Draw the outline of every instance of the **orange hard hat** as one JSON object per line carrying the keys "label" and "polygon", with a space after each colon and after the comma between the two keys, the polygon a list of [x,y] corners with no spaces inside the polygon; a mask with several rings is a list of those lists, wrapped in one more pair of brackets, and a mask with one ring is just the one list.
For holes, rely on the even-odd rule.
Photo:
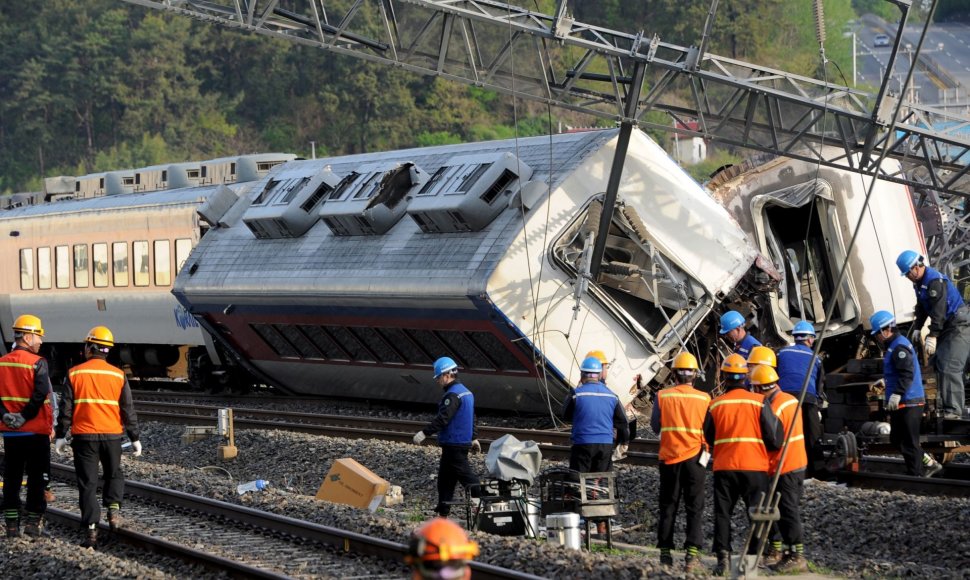
{"label": "orange hard hat", "polygon": [[675,370],[699,370],[698,362],[696,358],[693,354],[686,352],[682,352],[675,357],[672,363],[671,368]]}
{"label": "orange hard hat", "polygon": [[106,326],[96,326],[90,330],[84,342],[96,344],[108,347],[114,347],[114,341],[112,332]]}
{"label": "orange hard hat", "polygon": [[12,328],[14,332],[23,333],[35,334],[42,337],[44,336],[44,331],[40,317],[28,314],[25,314],[20,316],[15,320]]}
{"label": "orange hard hat", "polygon": [[770,386],[776,384],[779,379],[777,372],[770,366],[762,364],[754,368],[749,378],[750,383],[755,386]]}
{"label": "orange hard hat", "polygon": [[[466,562],[478,555],[478,544],[470,540],[461,526],[446,518],[435,518],[420,525],[411,535],[411,541],[408,547],[408,553],[404,561],[422,571],[420,578],[430,578],[434,575],[424,575],[425,570],[429,572],[438,567],[437,563],[450,562]],[[430,562],[432,569],[427,569]],[[469,568],[468,575],[472,574]]]}
{"label": "orange hard hat", "polygon": [[724,359],[720,370],[725,373],[736,374],[746,374],[748,371],[747,361],[739,354],[734,353]]}
{"label": "orange hard hat", "polygon": [[751,368],[755,365],[767,365],[774,368],[777,368],[777,358],[775,353],[771,348],[759,345],[754,347],[748,357],[747,363]]}

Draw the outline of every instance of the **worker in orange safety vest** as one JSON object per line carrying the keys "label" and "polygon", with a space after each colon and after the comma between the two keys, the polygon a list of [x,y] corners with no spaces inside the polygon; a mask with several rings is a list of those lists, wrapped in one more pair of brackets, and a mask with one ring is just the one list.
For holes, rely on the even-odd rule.
{"label": "worker in orange safety vest", "polygon": [[683,351],[675,357],[671,366],[677,385],[658,391],[652,413],[651,425],[655,433],[659,433],[660,443],[658,459],[660,480],[659,493],[658,548],[661,552],[661,564],[670,567],[673,563],[671,552],[674,546],[674,526],[680,501],[683,499],[686,513],[685,572],[691,573],[697,565],[699,551],[703,541],[702,517],[705,498],[706,467],[710,457],[704,438],[703,428],[711,398],[708,394],[694,388],[693,385],[699,374],[699,366],[695,356]]}
{"label": "worker in orange safety vest", "polygon": [[122,526],[120,510],[124,487],[124,478],[121,466],[122,438],[126,431],[131,442],[135,457],[140,456],[142,448],[131,392],[125,373],[105,360],[114,342],[113,333],[103,325],[92,328],[85,339],[84,353],[87,361],[68,370],[68,385],[57,427],[55,449],[59,455],[67,449],[66,433],[70,430],[78,485],[82,528],[86,530],[81,546],[94,547],[97,543],[97,523],[100,518],[100,508],[97,502],[98,468],[100,463],[104,474],[103,503],[108,509],[107,518],[110,529],[114,530]]}

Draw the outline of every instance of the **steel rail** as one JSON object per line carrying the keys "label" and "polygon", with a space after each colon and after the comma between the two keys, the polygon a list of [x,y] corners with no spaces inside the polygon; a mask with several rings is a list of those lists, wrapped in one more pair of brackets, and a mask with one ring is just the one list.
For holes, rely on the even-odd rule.
{"label": "steel rail", "polygon": [[[190,494],[128,479],[125,483],[125,494],[149,501],[216,516],[271,533],[278,533],[302,540],[328,545],[342,551],[371,556],[382,559],[401,562],[409,549],[403,544],[354,532],[245,507],[218,500]],[[478,562],[471,562],[475,579],[496,579],[535,580],[537,576]],[[60,464],[51,464],[51,474],[66,479],[76,477],[73,467]],[[131,534],[142,535],[127,530],[120,530],[125,535]],[[258,577],[281,577],[275,575]]]}
{"label": "steel rail", "polygon": [[[289,576],[254,567],[226,558],[211,554],[161,538],[122,528],[111,531],[112,537],[136,548],[174,558],[193,565],[200,565],[214,572],[222,573],[234,578],[251,578],[277,580],[291,578]],[[80,526],[80,515],[59,509],[48,507],[44,518],[51,522],[65,526]],[[97,524],[102,532],[108,532],[108,527],[103,523]],[[52,464],[52,470],[56,467]]]}

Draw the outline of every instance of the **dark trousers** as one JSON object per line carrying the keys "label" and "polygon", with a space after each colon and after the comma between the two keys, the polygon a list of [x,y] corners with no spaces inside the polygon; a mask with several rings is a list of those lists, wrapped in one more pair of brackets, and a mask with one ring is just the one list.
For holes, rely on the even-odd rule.
{"label": "dark trousers", "polygon": [[817,403],[811,403],[805,402],[802,406],[802,418],[805,447],[808,459],[808,465],[806,469],[806,477],[813,477],[815,472],[824,468],[824,459],[823,450],[820,444],[823,433]]}
{"label": "dark trousers", "polygon": [[932,360],[937,376],[938,396],[944,413],[963,417],[965,400],[964,383],[963,379],[966,366],[970,357],[970,309],[964,307],[956,313],[947,322],[938,338],[936,353]]}
{"label": "dark trousers", "polygon": [[890,442],[899,448],[902,455],[909,475],[922,476],[923,472],[922,458],[923,454],[919,440],[919,427],[923,409],[921,406],[912,406],[890,412],[890,423],[891,427]]}
{"label": "dark trousers", "polygon": [[[738,499],[742,499],[747,509],[757,505],[761,495],[767,489],[767,474],[763,472],[745,471],[714,471],[714,536],[713,549],[715,553],[722,551],[731,552],[731,517]],[[757,542],[752,542],[747,553],[754,554],[757,550]]]}
{"label": "dark trousers", "polygon": [[50,466],[50,436],[34,434],[21,436],[3,436],[4,442],[3,499],[2,510],[19,510],[21,506],[20,493],[23,477],[27,475],[26,511],[43,515],[46,511],[47,503],[45,497],[45,490],[49,480]]}
{"label": "dark trousers", "polygon": [[121,439],[103,440],[80,440],[76,438],[72,441],[72,445],[79,495],[82,528],[100,520],[100,509],[97,498],[99,462],[104,472],[104,486],[102,496],[102,504],[107,507],[112,503],[121,503],[124,490],[124,479],[121,467]]}
{"label": "dark trousers", "polygon": [[685,547],[701,547],[703,540],[702,517],[705,500],[705,492],[704,487],[707,469],[698,463],[698,455],[673,465],[659,464],[660,483],[659,494],[658,548],[671,550],[674,546],[674,526],[681,497],[684,503],[686,514],[686,532]]}
{"label": "dark trousers", "polygon": [[776,525],[772,526],[770,538],[774,541],[781,540],[789,546],[803,543],[803,529],[800,517],[800,504],[803,493],[805,470],[797,470],[782,475],[779,479],[777,491],[780,495],[779,508],[780,518]]}
{"label": "dark trousers", "polygon": [[570,469],[582,473],[611,471],[613,446],[612,444],[575,444],[571,446],[570,463]]}
{"label": "dark trousers", "polygon": [[439,467],[438,480],[438,504],[434,511],[443,517],[447,517],[450,512],[451,507],[448,503],[454,500],[455,486],[460,482],[475,498],[480,495],[480,481],[477,475],[472,469],[468,460],[469,447],[459,446],[441,445],[442,453]]}

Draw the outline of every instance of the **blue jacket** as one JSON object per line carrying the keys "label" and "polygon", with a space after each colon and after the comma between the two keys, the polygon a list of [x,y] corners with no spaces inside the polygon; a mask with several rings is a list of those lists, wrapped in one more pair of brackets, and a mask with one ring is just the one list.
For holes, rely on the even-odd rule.
{"label": "blue jacket", "polygon": [[927,266],[921,280],[914,284],[917,299],[916,320],[916,327],[922,327],[926,317],[930,317],[930,336],[938,336],[945,325],[964,304],[961,294],[954,284],[940,272]]}
{"label": "blue jacket", "polygon": [[563,413],[564,419],[572,422],[572,443],[577,445],[594,444],[614,444],[613,432],[615,427],[618,434],[618,443],[622,444],[627,442],[629,435],[629,427],[627,417],[617,396],[602,383],[598,382],[580,384],[565,402]]}
{"label": "blue jacket", "polygon": [[750,354],[752,349],[756,346],[760,346],[762,344],[754,336],[747,332],[741,342],[736,344],[733,351],[747,359]]}
{"label": "blue jacket", "polygon": [[896,333],[890,339],[884,359],[883,371],[886,384],[885,393],[886,403],[893,394],[901,394],[901,404],[915,405],[924,403],[925,397],[920,367],[916,360],[915,351],[910,341],[900,334]]}
{"label": "blue jacket", "polygon": [[[812,359],[813,349],[804,344],[796,343],[795,345],[782,348],[777,354],[777,369],[779,377],[779,387],[781,391],[791,394],[797,397],[800,393],[801,386]],[[811,404],[817,403],[818,397],[818,386],[821,380],[822,372],[822,367],[820,359],[816,358],[809,379],[805,402]]]}
{"label": "blue jacket", "polygon": [[439,404],[438,413],[429,426],[422,430],[427,435],[438,433],[439,444],[444,445],[469,446],[474,438],[474,426],[475,422],[474,407],[474,396],[462,383],[456,382],[450,385]]}

